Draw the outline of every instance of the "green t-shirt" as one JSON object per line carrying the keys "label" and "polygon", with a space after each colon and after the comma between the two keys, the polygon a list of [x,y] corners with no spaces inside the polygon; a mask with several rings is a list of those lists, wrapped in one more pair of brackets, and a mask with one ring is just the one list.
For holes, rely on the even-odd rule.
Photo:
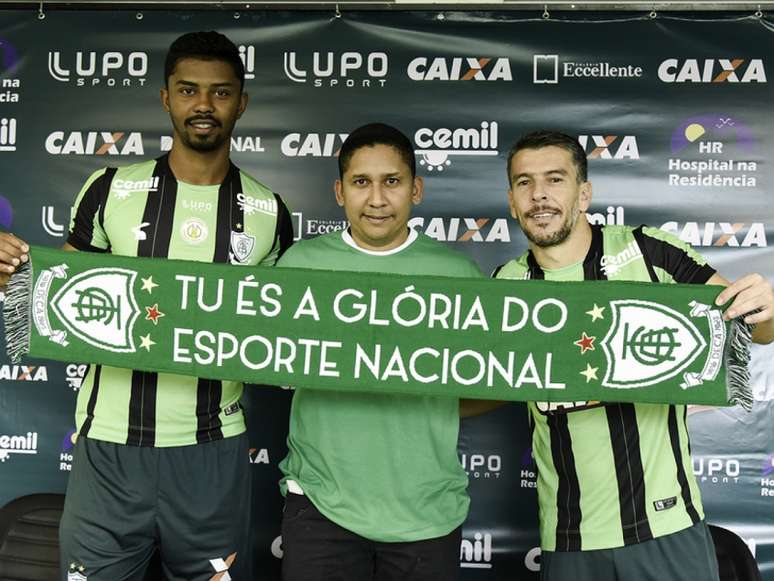
{"label": "green t-shirt", "polygon": [[[458,459],[459,399],[374,393],[337,392],[297,389],[293,399],[288,440],[289,454],[279,465],[285,476],[282,482],[283,494],[289,480],[295,481],[323,515],[344,528],[371,540],[383,542],[413,541],[438,537],[449,533],[463,522],[468,513],[467,477]],[[289,267],[463,277],[478,277],[482,274],[471,260],[431,239],[411,230],[408,240],[399,248],[381,253],[359,249],[347,232],[337,232],[299,243],[289,250],[279,262],[279,267]]]}
{"label": "green t-shirt", "polygon": [[[293,240],[292,227],[288,211],[280,197],[232,165],[222,185],[200,186],[177,182],[165,157],[121,168],[108,168],[97,171],[90,177],[77,197],[73,208],[68,243],[79,250],[125,255],[226,263],[242,266],[273,265]],[[245,423],[239,401],[242,391],[242,383],[115,368],[97,365],[91,367],[79,392],[76,410],[76,424],[80,436],[123,444],[146,446],[181,446],[216,440],[245,432]],[[149,284],[141,293],[148,307],[152,307],[158,297],[171,290]]]}
{"label": "green t-shirt", "polygon": [[[542,549],[550,551],[567,551],[608,549],[641,542],[687,528],[703,518],[700,492],[692,471],[685,406],[646,404],[607,404],[603,402],[579,402],[575,404],[545,404],[530,402],[528,406],[533,430],[533,454],[537,467]],[[658,283],[705,283],[714,273],[701,256],[676,238],[659,230],[646,227],[607,226],[594,228],[591,248],[583,261],[558,270],[542,270],[529,252],[503,265],[494,275],[498,278],[540,278],[559,281],[582,280],[634,280]]]}

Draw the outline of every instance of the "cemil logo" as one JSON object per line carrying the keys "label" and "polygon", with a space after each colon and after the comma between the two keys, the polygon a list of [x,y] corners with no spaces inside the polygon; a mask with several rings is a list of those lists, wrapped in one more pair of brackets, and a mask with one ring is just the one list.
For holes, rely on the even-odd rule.
{"label": "cemil logo", "polygon": [[449,157],[454,156],[482,156],[498,155],[498,124],[494,121],[482,121],[478,127],[449,129],[445,128],[434,129],[428,128],[420,128],[415,132],[414,139],[416,146],[416,154],[421,156],[420,165],[425,166],[428,171],[442,171],[452,163]]}
{"label": "cemil logo", "polygon": [[509,59],[505,57],[491,58],[467,57],[446,58],[440,57],[432,59],[425,57],[417,57],[409,63],[407,71],[408,77],[415,81],[513,81]]}
{"label": "cemil logo", "polygon": [[642,255],[639,245],[635,239],[623,250],[614,255],[603,255],[600,261],[602,271],[608,276],[614,275],[623,267],[639,259]]}
{"label": "cemil logo", "polygon": [[[67,265],[63,264],[45,270],[40,274],[33,290],[34,320],[38,333],[63,346],[68,346],[67,335],[68,331],[83,341],[95,347],[114,352],[135,352],[132,330],[140,313],[132,289],[137,275],[135,271],[118,268],[99,268],[88,270],[67,281]],[[66,330],[55,330],[48,316],[48,303]],[[50,290],[55,279],[66,280],[65,284],[49,299]]]}
{"label": "cemil logo", "polygon": [[6,434],[0,435],[0,462],[6,462],[12,454],[37,454],[38,440],[38,432],[27,432],[26,435],[8,435]]}
{"label": "cemil logo", "polygon": [[314,87],[345,88],[362,88],[385,87],[389,65],[387,53],[381,52],[373,52],[365,54],[358,52],[344,52],[339,55],[333,52],[313,52],[311,57],[299,57],[298,52],[284,52],[284,70],[287,77],[297,83],[306,83],[310,81]]}
{"label": "cemil logo", "polygon": [[17,129],[17,120],[14,118],[0,118],[0,152],[5,152],[16,151]]}
{"label": "cemil logo", "polygon": [[333,157],[338,155],[341,146],[346,139],[348,135],[347,133],[329,133],[325,134],[311,133],[307,134],[295,133],[290,133],[283,138],[281,142],[281,150],[283,154],[288,157],[304,157],[308,156],[317,157]]}
{"label": "cemil logo", "polygon": [[116,51],[108,51],[103,53],[78,51],[74,54],[63,55],[61,51],[49,51],[48,56],[48,68],[50,76],[60,82],[69,83],[74,81],[75,85],[81,87],[85,86],[130,87],[136,84],[144,87],[148,68],[148,54],[143,52],[132,52],[127,54]]}
{"label": "cemil logo", "polygon": [[431,218],[413,217],[408,222],[409,227],[419,231],[430,237],[440,241],[451,242],[511,242],[508,220],[504,218],[493,219],[489,218],[451,218],[435,217]]}
{"label": "cemil logo", "polygon": [[143,141],[142,134],[138,132],[132,132],[128,134],[124,132],[95,131],[87,132],[74,131],[66,135],[64,131],[53,131],[47,138],[45,144],[46,151],[53,155],[144,155]]}
{"label": "cemil logo", "polygon": [[72,363],[67,365],[66,370],[66,375],[65,379],[67,383],[73,391],[78,391],[81,387],[89,367],[87,364],[78,364]]}
{"label": "cemil logo", "polygon": [[492,535],[488,533],[474,532],[472,540],[464,537],[461,541],[460,552],[460,567],[465,568],[492,569]]}
{"label": "cemil logo", "polygon": [[[634,159],[636,160],[640,158],[636,137],[632,135],[619,136],[615,135],[579,135],[578,138],[579,143],[586,152],[589,159],[617,160],[624,159]],[[589,150],[590,143],[593,147]]]}
{"label": "cemil logo", "polygon": [[625,225],[624,210],[623,206],[608,206],[606,209],[606,214],[599,212],[587,212],[586,215],[587,219],[591,224],[604,225]]}
{"label": "cemil logo", "polygon": [[114,179],[111,184],[110,193],[114,194],[116,199],[123,200],[129,198],[133,192],[141,192],[154,193],[158,191],[160,176],[154,176],[144,180],[136,180]]}
{"label": "cemil logo", "polygon": [[238,47],[239,55],[245,69],[245,80],[251,80],[255,78],[255,47],[251,45],[239,45]]}
{"label": "cemil logo", "polygon": [[739,58],[729,59],[688,59],[682,60],[671,58],[663,61],[658,67],[658,76],[661,81],[667,83],[766,83],[767,79],[763,59],[743,59]]}

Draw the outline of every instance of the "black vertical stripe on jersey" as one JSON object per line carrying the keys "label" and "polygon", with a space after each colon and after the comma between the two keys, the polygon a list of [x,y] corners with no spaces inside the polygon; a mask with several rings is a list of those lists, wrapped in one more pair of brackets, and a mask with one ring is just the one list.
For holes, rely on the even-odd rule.
{"label": "black vertical stripe on jersey", "polygon": [[546,417],[550,432],[552,458],[558,477],[557,504],[556,551],[581,551],[581,542],[580,527],[582,516],[580,505],[580,486],[571,443],[571,437],[568,425],[568,414],[562,413],[551,413]]}
{"label": "black vertical stripe on jersey", "polygon": [[159,257],[166,258],[168,255],[174,221],[177,193],[177,182],[168,166],[168,161],[166,155],[157,161],[152,177],[158,177],[161,185],[157,192],[148,193],[142,219],[142,222],[147,222],[149,226],[146,238],[138,242],[137,256],[144,257]]}
{"label": "black vertical stripe on jersey", "polygon": [[155,446],[156,421],[156,405],[158,374],[154,372],[146,372],[133,370],[130,403],[128,428],[127,445],[142,446]]}
{"label": "black vertical stripe on jersey", "polygon": [[285,252],[294,243],[294,236],[292,220],[287,207],[281,197],[275,193],[274,194],[278,209],[276,221],[274,241],[274,247],[278,246],[277,261]]}
{"label": "black vertical stripe on jersey", "polygon": [[607,280],[607,277],[601,267],[601,259],[604,253],[604,239],[601,226],[591,225],[592,235],[590,246],[583,263],[584,280]]}
{"label": "black vertical stripe on jersey", "polygon": [[668,428],[671,446],[677,471],[677,478],[680,488],[682,497],[686,510],[693,524],[696,524],[700,519],[698,512],[694,506],[689,484],[684,465],[683,457],[681,452],[680,439],[676,409],[675,405],[670,405],[668,413]]}
{"label": "black vertical stripe on jersey", "polygon": [[640,229],[642,238],[637,240],[646,262],[667,272],[677,283],[684,283],[705,284],[716,271],[708,264],[700,264],[688,254],[686,250],[670,243],[647,235]]}
{"label": "black vertical stripe on jersey", "polygon": [[203,443],[221,439],[223,438],[221,427],[222,423],[219,416],[221,411],[220,403],[222,396],[222,382],[218,380],[212,380],[199,378],[197,386],[197,404],[196,408],[197,422],[197,426],[196,437],[197,443]]}
{"label": "black vertical stripe on jersey", "polygon": [[[177,182],[169,169],[167,155],[158,159],[152,177],[159,177],[160,187],[157,192],[149,192],[147,196],[142,221],[149,223],[145,240],[138,241],[137,256],[167,258],[172,233],[177,194]],[[150,446],[155,445],[156,420],[156,406],[158,377],[157,373],[133,370],[132,375],[129,408],[127,445]]]}
{"label": "black vertical stripe on jersey", "polygon": [[102,365],[96,365],[93,369],[94,379],[91,393],[87,404],[86,417],[83,424],[82,424],[79,436],[84,437],[88,436],[94,417],[96,404],[98,398]]}
{"label": "black vertical stripe on jersey", "polygon": [[620,512],[624,544],[629,545],[639,543],[653,538],[647,517],[644,473],[640,450],[640,438],[635,409],[633,404],[609,404],[605,406],[613,451],[619,494]]}
{"label": "black vertical stripe on jersey", "polygon": [[641,225],[633,230],[632,233],[638,245],[643,257],[651,282],[656,283],[660,282],[656,274],[649,256],[648,244],[643,233],[643,225]]}
{"label": "black vertical stripe on jersey", "polygon": [[109,248],[103,249],[92,245],[94,230],[94,221],[96,217],[100,224],[104,224],[104,215],[111,184],[117,168],[106,168],[105,172],[93,182],[82,198],[76,210],[72,229],[66,242],[78,250],[102,253],[109,252]]}
{"label": "black vertical stripe on jersey", "polygon": [[531,279],[537,279],[541,280],[545,279],[545,275],[543,270],[537,262],[531,250],[529,250],[527,258],[527,262]]}
{"label": "black vertical stripe on jersey", "polygon": [[[213,257],[213,263],[228,263],[230,259],[231,241],[232,232],[244,232],[244,215],[242,207],[237,203],[236,197],[242,190],[239,169],[231,163],[226,178],[219,188],[217,206],[215,246]],[[199,378],[197,384],[196,418],[197,422],[196,437],[197,443],[209,442],[223,438],[222,423],[220,419],[222,392],[222,382],[218,380],[211,380]]]}

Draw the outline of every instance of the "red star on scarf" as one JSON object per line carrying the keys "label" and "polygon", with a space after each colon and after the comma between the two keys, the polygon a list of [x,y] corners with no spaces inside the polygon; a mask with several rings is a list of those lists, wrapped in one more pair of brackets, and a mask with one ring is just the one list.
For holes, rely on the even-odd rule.
{"label": "red star on scarf", "polygon": [[581,354],[585,354],[586,351],[591,350],[595,350],[594,346],[594,342],[597,337],[590,337],[586,335],[585,331],[584,331],[581,338],[577,341],[573,343],[581,348]]}
{"label": "red star on scarf", "polygon": [[157,325],[159,317],[160,318],[166,315],[159,310],[157,303],[150,307],[145,307],[147,314],[144,320],[149,320],[153,322],[154,325]]}

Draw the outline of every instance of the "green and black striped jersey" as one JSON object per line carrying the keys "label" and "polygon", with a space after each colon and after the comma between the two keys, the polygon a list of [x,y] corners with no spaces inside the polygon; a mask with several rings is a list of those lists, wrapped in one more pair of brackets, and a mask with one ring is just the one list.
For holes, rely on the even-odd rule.
{"label": "green and black striped jersey", "polygon": [[[592,402],[559,405],[531,402],[529,406],[535,462],[537,466],[542,548],[549,551],[571,551],[605,549],[634,544],[679,531],[703,519],[700,492],[692,471],[685,406]],[[493,276],[506,279],[587,280],[634,280],[661,283],[706,283],[715,272],[699,254],[673,236],[650,227],[594,226],[591,246],[585,260],[561,269],[543,271],[530,251],[498,268]]]}
{"label": "green and black striped jersey", "polygon": [[[89,178],[75,201],[67,242],[78,250],[133,256],[167,258],[232,264],[240,266],[273,265],[293,241],[292,225],[288,210],[280,197],[232,164],[222,185],[203,186],[187,184],[176,180],[165,157],[121,168],[108,168],[97,171]],[[246,429],[239,400],[242,392],[242,383],[98,366],[91,367],[78,396],[76,420],[79,435],[95,439],[137,446],[179,446],[211,441],[240,434]],[[149,284],[143,291],[161,293],[170,291]]]}

